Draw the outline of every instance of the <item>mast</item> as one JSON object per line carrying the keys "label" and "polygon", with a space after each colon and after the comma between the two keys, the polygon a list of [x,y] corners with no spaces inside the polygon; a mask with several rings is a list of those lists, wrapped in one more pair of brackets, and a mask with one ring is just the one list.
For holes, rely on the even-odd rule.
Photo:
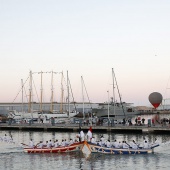
{"label": "mast", "polygon": [[112,73],[113,85],[113,96],[114,108],[114,115],[116,119],[115,110],[115,96],[114,83],[114,71],[112,67]]}
{"label": "mast", "polygon": [[63,91],[64,93],[63,84],[63,71],[60,73],[62,74],[61,79],[61,97],[60,108],[60,112],[63,113]]}
{"label": "mast", "polygon": [[32,111],[32,107],[31,109],[32,105],[31,106],[32,98],[32,71],[30,71],[30,83],[29,96],[29,103],[28,112],[31,113]]}
{"label": "mast", "polygon": [[41,72],[41,99],[40,103],[41,101],[40,106],[41,114],[43,110],[42,108],[42,104],[43,100],[42,102],[43,91],[42,78],[42,76],[43,72],[41,70],[40,74]]}
{"label": "mast", "polygon": [[82,89],[82,95],[83,107],[83,120],[85,118],[84,111],[84,98],[83,85],[83,77],[81,76]]}
{"label": "mast", "polygon": [[23,79],[21,79],[22,92],[22,116],[23,114]]}
{"label": "mast", "polygon": [[53,71],[50,73],[52,73],[51,82],[51,108],[50,110],[53,114]]}
{"label": "mast", "polygon": [[67,73],[67,89],[68,97],[67,95],[68,108],[68,118],[70,115],[70,108],[69,95],[69,81],[68,70]]}
{"label": "mast", "polygon": [[110,116],[109,103],[109,91],[107,91],[108,95],[108,122],[110,120]]}
{"label": "mast", "polygon": [[120,104],[121,104],[124,115],[124,119],[126,117],[125,114],[124,108],[122,102],[121,97],[118,86],[115,74],[113,71],[114,79],[115,77],[116,87],[117,87],[120,100]]}

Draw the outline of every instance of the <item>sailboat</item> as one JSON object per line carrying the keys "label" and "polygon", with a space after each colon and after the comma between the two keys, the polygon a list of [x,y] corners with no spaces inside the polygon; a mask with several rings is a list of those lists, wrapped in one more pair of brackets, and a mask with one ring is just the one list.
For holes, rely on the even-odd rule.
{"label": "sailboat", "polygon": [[[108,101],[108,103],[100,103],[98,104],[98,108],[93,108],[93,113],[94,113],[99,117],[104,117],[110,119],[119,120],[125,118],[127,119],[139,114],[140,114],[139,111],[135,110],[135,109],[132,105],[132,103],[128,103],[122,102],[121,97],[118,86],[115,74],[113,69],[112,67],[112,71],[113,87],[113,97],[111,102]],[[120,100],[120,102],[116,102],[115,97],[115,89],[114,84],[116,83],[117,88]],[[109,96],[109,92],[108,90],[108,94]]]}
{"label": "sailboat", "polygon": [[[33,94],[32,85],[33,79],[32,75],[33,75],[32,71],[30,71],[29,76],[27,80],[29,79],[29,92],[28,107],[28,111],[24,111],[23,95],[23,91],[24,85],[22,81],[22,87],[20,91],[17,95],[18,96],[22,89],[22,103],[20,107],[20,109],[21,111],[14,110],[12,109],[8,111],[8,118],[11,119],[12,119],[19,123],[24,120],[24,121],[29,122],[27,121],[32,120],[36,121],[39,119],[44,119],[48,120],[52,118],[70,118],[75,116],[79,113],[75,109],[71,111],[70,110],[69,91],[70,81],[68,77],[68,70],[67,73],[67,84],[68,98],[67,96],[68,104],[68,109],[65,111],[63,111],[63,107],[62,106],[63,100],[61,102],[61,107],[60,111],[58,110],[54,110],[53,93],[54,93],[53,82],[53,74],[57,73],[53,71],[49,72],[37,72],[35,73],[41,74],[41,95],[40,100],[39,109],[34,110],[33,105],[34,107],[33,97],[32,99]],[[45,73],[50,73],[52,74],[51,79],[51,99],[50,110],[43,110],[43,78],[42,74]],[[63,99],[63,94],[62,93],[62,97]],[[63,77],[63,73],[62,71],[62,75]],[[63,87],[62,90],[63,92]],[[14,100],[15,101],[16,97]]]}
{"label": "sailboat", "polygon": [[21,87],[22,93],[22,101],[21,110],[20,112],[15,110],[9,110],[8,114],[8,118],[11,119],[15,120],[13,121],[19,123],[23,122],[27,122],[27,123],[31,120],[38,120],[38,112],[34,111],[33,112],[32,105],[32,71],[30,71],[30,78],[29,87],[30,85],[29,94],[28,110],[28,112],[25,112],[23,108],[24,107],[23,98],[23,87],[24,89],[23,79],[21,79],[21,85],[22,89]]}
{"label": "sailboat", "polygon": [[50,119],[51,118],[71,118],[77,115],[79,112],[76,111],[76,107],[73,111],[70,111],[70,103],[69,98],[70,94],[69,90],[71,85],[70,84],[69,76],[68,75],[68,70],[67,73],[67,96],[68,94],[67,98],[67,102],[68,106],[67,107],[68,109],[64,111],[63,108],[63,91],[64,93],[63,86],[63,72],[61,72],[62,76],[61,81],[61,95],[60,110],[54,110],[53,105],[54,107],[53,98],[53,76],[54,72],[52,71],[51,88],[51,108],[49,112],[44,112],[42,111],[39,113],[40,117],[46,118],[46,120]]}

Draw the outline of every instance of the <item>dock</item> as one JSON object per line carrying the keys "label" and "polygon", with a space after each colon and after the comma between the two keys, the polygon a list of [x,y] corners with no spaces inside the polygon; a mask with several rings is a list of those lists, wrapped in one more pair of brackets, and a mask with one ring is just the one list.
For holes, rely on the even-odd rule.
{"label": "dock", "polygon": [[[0,130],[13,130],[32,131],[46,131],[71,132],[78,132],[79,130],[79,124],[58,124],[52,125],[49,123],[44,124],[36,123],[30,124],[13,124],[9,125],[6,123],[1,123],[0,126]],[[124,133],[160,133],[158,134],[166,133],[170,134],[170,128],[167,126],[163,127],[159,126],[154,126],[150,127],[146,126],[125,126],[121,125],[109,126],[96,126],[94,125],[92,126],[93,132],[105,132]],[[81,129],[85,132],[87,132],[88,131],[90,126],[84,125],[86,126],[81,126]]]}

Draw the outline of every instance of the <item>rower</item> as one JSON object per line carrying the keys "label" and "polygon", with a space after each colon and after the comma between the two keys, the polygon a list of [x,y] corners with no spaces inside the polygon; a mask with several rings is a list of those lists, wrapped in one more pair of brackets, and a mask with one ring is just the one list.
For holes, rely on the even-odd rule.
{"label": "rower", "polygon": [[49,145],[49,147],[53,147],[54,145],[52,141],[50,139],[48,143]]}
{"label": "rower", "polygon": [[135,149],[139,148],[138,147],[138,146],[134,140],[133,140],[132,144],[132,148]]}
{"label": "rower", "polygon": [[73,140],[71,138],[69,144],[69,145],[73,144]]}
{"label": "rower", "polygon": [[7,135],[5,134],[3,138],[3,142],[4,140],[6,143],[7,139]]}
{"label": "rower", "polygon": [[59,145],[59,143],[57,139],[56,140],[54,144],[54,147],[58,147]]}
{"label": "rower", "polygon": [[61,146],[64,146],[65,148],[65,142],[62,138]]}
{"label": "rower", "polygon": [[113,144],[112,145],[114,148],[116,144],[117,146],[117,140],[114,140]]}
{"label": "rower", "polygon": [[119,144],[115,139],[114,146],[116,148],[120,148]]}
{"label": "rower", "polygon": [[108,140],[106,144],[106,145],[109,149],[111,147],[110,140]]}
{"label": "rower", "polygon": [[123,149],[128,149],[129,147],[129,145],[125,142],[127,141],[123,141]]}
{"label": "rower", "polygon": [[32,139],[31,139],[29,143],[29,147],[32,148],[34,148],[34,143]]}
{"label": "rower", "polygon": [[98,143],[99,146],[102,146],[102,141],[101,139]]}
{"label": "rower", "polygon": [[104,143],[105,148],[107,145],[107,139]]}
{"label": "rower", "polygon": [[40,142],[37,146],[37,148],[41,148],[42,150],[43,146],[43,142],[41,140]]}
{"label": "rower", "polygon": [[149,147],[149,145],[147,141],[146,140],[143,146],[144,149],[148,149]]}
{"label": "rower", "polygon": [[101,141],[102,147],[105,143],[104,141],[105,139],[102,135],[101,137]]}
{"label": "rower", "polygon": [[69,142],[67,142],[66,138],[65,141],[65,146],[68,146],[69,144]]}
{"label": "rower", "polygon": [[95,137],[92,137],[91,142],[91,143],[96,144],[96,142]]}
{"label": "rower", "polygon": [[46,142],[46,146],[47,148],[51,148],[51,144],[47,141]]}

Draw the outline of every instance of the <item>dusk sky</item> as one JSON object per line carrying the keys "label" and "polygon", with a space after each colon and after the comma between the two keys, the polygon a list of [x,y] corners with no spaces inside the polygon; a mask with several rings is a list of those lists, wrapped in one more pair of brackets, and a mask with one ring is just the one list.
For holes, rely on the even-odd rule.
{"label": "dusk sky", "polygon": [[[12,102],[16,96],[21,86],[21,79],[26,80],[29,75],[29,71],[37,72],[44,71],[54,71],[59,72],[63,71],[65,76],[68,69],[74,97],[76,101],[82,101],[81,75],[83,77],[89,97],[92,102],[104,102],[108,100],[108,89],[110,97],[112,96],[112,68],[114,68],[115,73],[120,92],[122,97],[122,101],[132,103],[135,105],[145,105],[150,106],[148,98],[149,94],[156,91],[161,93],[164,99],[170,98],[170,0],[122,0],[118,1],[114,0],[88,0],[84,1],[76,0],[14,0],[0,0],[0,77],[1,81],[0,86],[0,102]],[[50,74],[44,76],[44,101],[50,100]],[[36,83],[38,94],[40,91],[40,79],[37,75],[34,79]],[[56,76],[55,82],[59,83],[62,78]],[[20,95],[16,101],[22,101]],[[115,99],[119,101],[117,93]],[[57,85],[53,88],[57,89]],[[118,89],[115,89],[116,94]]]}

